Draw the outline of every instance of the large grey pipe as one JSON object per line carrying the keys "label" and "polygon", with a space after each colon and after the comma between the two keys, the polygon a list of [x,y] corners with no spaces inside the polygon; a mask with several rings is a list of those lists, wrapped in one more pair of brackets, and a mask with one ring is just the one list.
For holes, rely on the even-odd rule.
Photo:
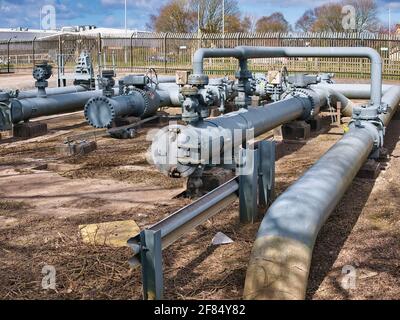
{"label": "large grey pipe", "polygon": [[231,49],[222,49],[218,48],[210,49],[201,49],[197,50],[193,58],[193,74],[200,75],[204,73],[203,60],[208,57],[234,57],[242,61],[249,59],[256,58],[289,57],[353,57],[368,58],[371,62],[371,102],[377,107],[381,105],[382,77],[382,60],[378,52],[372,48],[364,47],[277,47],[253,47],[242,46]]}
{"label": "large grey pipe", "polygon": [[[83,86],[78,85],[76,86],[71,86],[56,88],[46,88],[46,95],[49,96],[63,94],[74,93],[81,92],[89,90]],[[21,99],[34,98],[38,96],[38,90],[32,90],[20,91],[18,94],[18,99]]]}
{"label": "large grey pipe", "polygon": [[[160,171],[166,174],[178,173],[182,176],[187,176],[193,173],[196,167],[192,160],[195,158],[201,163],[207,164],[213,159],[220,159],[221,155],[223,151],[241,144],[246,138],[245,133],[249,130],[254,130],[254,136],[258,136],[273,129],[282,124],[298,119],[307,119],[312,113],[317,114],[321,106],[326,104],[324,93],[320,92],[318,93],[311,90],[304,90],[308,93],[308,97],[297,96],[269,104],[262,107],[243,109],[236,112],[232,112],[222,116],[205,120],[173,131],[178,133],[178,137],[166,132],[155,138],[151,147],[153,162]],[[201,145],[202,151],[200,155],[194,146]],[[241,132],[241,140],[231,139]],[[219,148],[214,147],[218,143]]]}
{"label": "large grey pipe", "polygon": [[143,118],[148,117],[155,114],[159,108],[166,106],[180,106],[179,93],[179,86],[174,83],[160,83],[157,87],[157,89],[152,88],[144,90],[136,88],[126,95],[122,95],[110,98],[103,96],[93,98],[88,101],[87,102],[84,108],[84,114],[87,121],[90,125],[96,128],[109,128],[117,118],[127,117],[127,116]]}
{"label": "large grey pipe", "polygon": [[[320,229],[337,205],[359,170],[368,157],[375,143],[377,129],[373,124],[364,122],[362,126],[351,126],[350,131],[323,156],[296,182],[277,198],[265,215],[261,223],[252,251],[246,277],[244,292],[244,299],[305,299],[308,278],[314,244]],[[391,108],[389,113],[379,116],[383,123],[387,125],[396,110],[400,100],[400,87],[396,87],[390,89],[384,96],[382,100]]]}
{"label": "large grey pipe", "polygon": [[[349,99],[371,99],[371,84],[343,83],[337,83],[333,84],[321,83],[319,84],[311,86],[314,87],[318,87],[330,89],[338,93],[343,95]],[[382,95],[383,95],[394,85],[382,85]]]}
{"label": "large grey pipe", "polygon": [[326,97],[328,101],[329,100],[332,105],[332,107],[336,108],[337,107],[336,103],[339,102],[341,103],[341,114],[342,114],[347,117],[351,117],[352,115],[352,111],[355,104],[344,95],[339,92],[334,90],[331,88],[327,86],[319,86],[315,85],[317,86],[311,86],[311,88],[317,91],[321,91]]}
{"label": "large grey pipe", "polygon": [[166,76],[158,76],[158,82],[159,84],[164,83],[175,83],[176,81],[176,76],[168,76],[164,75]]}
{"label": "large grey pipe", "polygon": [[[66,94],[62,94],[39,98],[40,97],[23,99],[13,99],[10,106],[11,112],[11,121],[15,124],[19,122],[43,116],[65,113],[82,110],[86,102],[93,97],[101,96],[103,94],[103,90],[92,90],[94,91],[89,91]],[[115,93],[117,93],[118,89],[115,89]]]}

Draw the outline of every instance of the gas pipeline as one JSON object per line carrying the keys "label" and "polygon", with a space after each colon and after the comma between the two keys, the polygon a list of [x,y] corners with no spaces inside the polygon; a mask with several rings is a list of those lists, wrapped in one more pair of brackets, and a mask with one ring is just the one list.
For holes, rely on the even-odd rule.
{"label": "gas pipeline", "polygon": [[[278,197],[268,209],[261,224],[252,252],[245,282],[244,299],[304,299],[311,262],[313,248],[319,231],[346,191],[366,159],[378,159],[383,146],[386,129],[400,102],[400,86],[382,87],[382,61],[378,52],[371,48],[359,47],[345,48],[288,48],[240,47],[232,49],[201,49],[194,54],[194,75],[189,81],[191,86],[196,87],[204,86],[208,79],[203,73],[203,58],[208,57],[235,57],[239,59],[240,69],[238,77],[243,89],[236,102],[244,108],[232,116],[226,115],[216,119],[201,119],[186,127],[173,131],[173,137],[171,141],[164,139],[170,147],[174,142],[177,146],[176,154],[171,157],[159,141],[153,141],[152,152],[154,160],[167,155],[175,160],[176,165],[169,165],[165,158],[158,164],[159,170],[175,171],[189,175],[193,173],[215,154],[220,155],[220,149],[208,148],[215,139],[224,143],[232,141],[230,137],[223,139],[222,129],[253,129],[255,136],[280,123],[316,113],[322,102],[332,96],[345,104],[345,112],[352,115],[348,132],[297,181]],[[358,84],[343,88],[330,83],[319,85],[308,81],[310,77],[295,78],[296,87],[279,101],[253,110],[248,107],[248,82],[247,59],[265,57],[357,57],[368,58],[371,63],[371,83],[368,87]],[[352,103],[345,95],[356,97],[362,96],[370,98],[368,103],[359,105]],[[195,141],[188,142],[192,136],[198,137],[200,132],[207,138],[199,137],[201,142],[197,146]],[[199,153],[199,145],[205,145],[205,152]],[[244,141],[239,139],[236,143],[240,144]],[[191,129],[190,135],[184,131]],[[315,102],[319,96],[319,105]]]}
{"label": "gas pipeline", "polygon": [[[82,107],[82,100],[89,99],[92,95],[93,91],[89,91],[90,88],[84,85],[77,85],[55,88],[48,88],[48,80],[52,75],[52,66],[46,62],[37,63],[32,72],[35,83],[36,90],[19,91],[19,90],[14,91],[10,90],[0,91],[0,131],[10,130],[13,124],[44,115],[49,115],[77,110]],[[63,99],[71,93],[71,104],[65,103],[69,99]]]}
{"label": "gas pipeline", "polygon": [[[334,85],[328,76],[302,75],[284,76],[290,85],[279,101],[256,108],[250,108],[251,96],[254,92],[252,84],[252,74],[248,68],[248,59],[256,58],[285,57],[365,57],[370,59],[372,68],[371,77],[371,105],[380,105],[382,88],[381,83],[381,62],[379,54],[375,50],[368,48],[310,48],[296,47],[287,48],[251,47],[239,47],[231,49],[200,49],[196,51],[193,60],[193,72],[188,78],[181,90],[184,101],[182,105],[182,119],[187,122],[187,126],[177,128],[171,127],[163,134],[156,137],[152,144],[151,153],[153,161],[160,171],[172,176],[189,176],[209,162],[213,158],[222,155],[224,148],[229,149],[232,142],[239,146],[243,141],[239,139],[232,139],[235,130],[254,130],[255,137],[283,124],[298,119],[310,119],[317,115],[321,107],[325,106],[331,96],[339,97],[346,103],[344,107],[354,108],[353,104],[346,98],[333,90],[317,84],[323,82],[325,86]],[[212,57],[236,57],[239,61],[239,69],[235,75],[237,81],[235,85],[236,93],[234,102],[239,110],[213,119],[206,119],[209,114],[209,105],[202,94],[209,83],[209,78],[203,71],[203,59]],[[217,141],[221,148],[211,147]],[[202,152],[198,151],[201,145]]]}
{"label": "gas pipeline", "polygon": [[[145,118],[154,115],[161,107],[170,106],[181,106],[185,104],[182,100],[182,92],[187,76],[182,72],[177,74],[177,83],[172,83],[155,81],[147,76],[142,74],[127,76],[119,81],[119,95],[115,97],[97,97],[89,100],[86,104],[84,110],[85,116],[89,124],[96,128],[110,128],[116,119],[127,117]],[[225,78],[214,79],[204,88],[199,92],[195,92],[201,97],[201,101],[209,106],[216,106],[222,113],[225,108],[225,102],[234,95],[233,82]],[[185,118],[186,114],[181,115]]]}

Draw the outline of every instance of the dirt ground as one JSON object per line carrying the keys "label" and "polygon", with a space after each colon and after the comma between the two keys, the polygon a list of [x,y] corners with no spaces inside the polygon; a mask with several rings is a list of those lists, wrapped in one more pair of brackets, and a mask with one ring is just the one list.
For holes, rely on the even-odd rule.
{"label": "dirt ground", "polygon": [[[141,299],[140,268],[131,269],[127,261],[132,255],[130,249],[84,244],[79,233],[79,225],[84,224],[133,219],[144,229],[191,201],[177,196],[183,190],[184,180],[165,177],[148,164],[145,155],[150,144],[145,135],[152,128],[143,128],[136,138],[129,140],[117,140],[107,137],[97,137],[98,149],[86,156],[66,157],[57,152],[57,147],[62,144],[66,136],[92,130],[84,121],[82,113],[78,113],[47,119],[50,132],[46,139],[19,142],[12,139],[0,139],[0,299]],[[400,115],[388,127],[386,140],[389,156],[379,177],[375,180],[356,178],[343,199],[321,231],[315,248],[307,295],[307,299],[400,299],[400,188]],[[238,220],[238,203],[236,202],[164,251],[165,299],[241,299],[248,261],[260,220],[252,225],[241,225]],[[277,161],[276,192],[281,193],[291,184],[343,135],[343,129],[329,125],[329,119],[324,118],[324,129],[304,144],[285,144],[284,156]],[[345,290],[341,287],[342,269],[347,264],[357,269],[357,282],[355,289]],[[43,276],[41,272],[44,265],[53,265],[56,270],[56,290],[43,290],[41,286]],[[235,241],[231,244],[216,247],[210,243],[213,237],[220,230]]]}

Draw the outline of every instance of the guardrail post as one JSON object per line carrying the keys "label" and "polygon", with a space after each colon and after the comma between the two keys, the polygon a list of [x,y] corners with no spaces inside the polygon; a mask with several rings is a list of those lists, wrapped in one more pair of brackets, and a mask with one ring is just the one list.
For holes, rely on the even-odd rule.
{"label": "guardrail post", "polygon": [[253,223],[257,215],[257,192],[258,170],[258,163],[257,159],[259,150],[255,149],[250,149],[244,148],[240,154],[240,160],[239,162],[241,166],[239,178],[239,215],[241,223]]}
{"label": "guardrail post", "polygon": [[271,204],[274,197],[275,181],[275,160],[276,156],[275,152],[276,150],[275,141],[265,140],[259,143],[259,182],[259,205],[262,207],[266,207]]}
{"label": "guardrail post", "polygon": [[159,300],[163,299],[163,293],[164,289],[163,282],[162,255],[161,234],[161,230],[156,231],[150,230],[143,230],[140,234],[141,256],[142,272],[143,300]]}
{"label": "guardrail post", "polygon": [[266,207],[271,203],[274,196],[275,174],[275,142],[265,140],[257,143],[254,149],[243,149],[241,153],[239,162],[241,166],[239,178],[239,209],[240,221],[243,223],[252,223],[256,220],[258,213],[258,205],[261,207]]}

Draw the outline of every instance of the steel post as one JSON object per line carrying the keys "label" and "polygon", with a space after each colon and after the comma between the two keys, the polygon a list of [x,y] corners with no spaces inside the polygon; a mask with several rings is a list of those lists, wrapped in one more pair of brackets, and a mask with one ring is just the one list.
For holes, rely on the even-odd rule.
{"label": "steel post", "polygon": [[142,280],[143,292],[143,296],[144,300],[161,300],[163,297],[163,293],[164,289],[163,284],[162,252],[161,235],[161,230],[156,231],[150,230],[144,230],[140,233],[141,247]]}
{"label": "steel post", "polygon": [[271,201],[274,193],[275,169],[275,142],[273,141],[264,140],[257,142],[253,149],[251,146],[241,149],[239,164],[242,167],[239,171],[239,211],[240,221],[243,223],[253,223],[256,219],[258,215],[258,208],[261,207],[265,208]]}

